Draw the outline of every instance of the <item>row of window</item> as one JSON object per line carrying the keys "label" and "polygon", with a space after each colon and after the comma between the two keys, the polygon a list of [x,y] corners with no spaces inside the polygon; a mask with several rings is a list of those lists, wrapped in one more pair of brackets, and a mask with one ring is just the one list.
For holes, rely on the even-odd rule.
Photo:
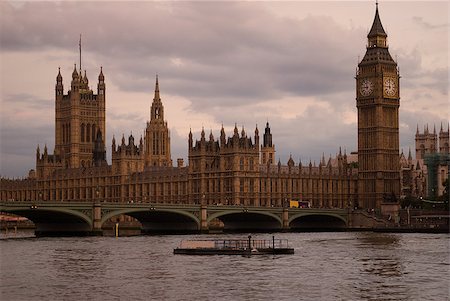
{"label": "row of window", "polygon": [[80,127],[80,130],[81,142],[94,142],[96,137],[95,138],[96,132],[96,125],[94,124],[86,124],[86,126],[83,122]]}

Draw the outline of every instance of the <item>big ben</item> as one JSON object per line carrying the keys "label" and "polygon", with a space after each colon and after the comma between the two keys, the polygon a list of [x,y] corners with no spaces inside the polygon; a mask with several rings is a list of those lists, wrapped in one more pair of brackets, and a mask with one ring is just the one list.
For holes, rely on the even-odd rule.
{"label": "big ben", "polygon": [[364,57],[358,65],[356,77],[356,99],[358,115],[358,197],[359,205],[365,208],[380,208],[381,203],[398,198],[400,191],[399,144],[399,107],[400,103],[399,86],[399,74],[396,62],[392,58],[389,52],[387,42],[387,35],[383,28],[379,15],[377,2],[375,17],[371,28],[367,36],[368,40],[367,49]]}

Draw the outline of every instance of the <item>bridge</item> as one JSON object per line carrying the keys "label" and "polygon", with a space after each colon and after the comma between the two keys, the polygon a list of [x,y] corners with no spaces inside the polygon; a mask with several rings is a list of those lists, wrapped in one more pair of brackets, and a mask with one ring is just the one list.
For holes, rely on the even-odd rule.
{"label": "bridge", "polygon": [[219,220],[223,226],[223,232],[241,231],[256,232],[298,231],[310,229],[346,229],[349,225],[349,213],[347,209],[291,208],[209,205],[131,203],[81,202],[67,202],[1,201],[0,206],[0,212],[13,214],[25,217],[32,221],[35,225],[35,232],[37,236],[58,235],[102,235],[105,222],[121,215],[126,215],[136,218],[141,224],[141,232],[146,233],[162,233],[167,232],[194,233],[209,233],[211,222]]}

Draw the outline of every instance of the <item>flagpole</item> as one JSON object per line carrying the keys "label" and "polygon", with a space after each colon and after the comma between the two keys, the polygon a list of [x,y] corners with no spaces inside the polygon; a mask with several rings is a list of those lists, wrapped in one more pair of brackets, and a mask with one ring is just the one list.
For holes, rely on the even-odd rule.
{"label": "flagpole", "polygon": [[79,63],[80,69],[80,76],[82,71],[81,62],[81,35],[80,33],[79,46],[79,53],[80,59],[79,57],[80,61],[80,65]]}

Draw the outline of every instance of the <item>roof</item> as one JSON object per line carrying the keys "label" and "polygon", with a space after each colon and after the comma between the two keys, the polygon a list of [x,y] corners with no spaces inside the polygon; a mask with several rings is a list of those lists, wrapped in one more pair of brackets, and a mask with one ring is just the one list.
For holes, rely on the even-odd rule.
{"label": "roof", "polygon": [[387,37],[387,36],[386,32],[385,32],[380,19],[378,9],[378,4],[377,4],[375,17],[373,22],[372,27],[368,35],[368,37],[381,36]]}

